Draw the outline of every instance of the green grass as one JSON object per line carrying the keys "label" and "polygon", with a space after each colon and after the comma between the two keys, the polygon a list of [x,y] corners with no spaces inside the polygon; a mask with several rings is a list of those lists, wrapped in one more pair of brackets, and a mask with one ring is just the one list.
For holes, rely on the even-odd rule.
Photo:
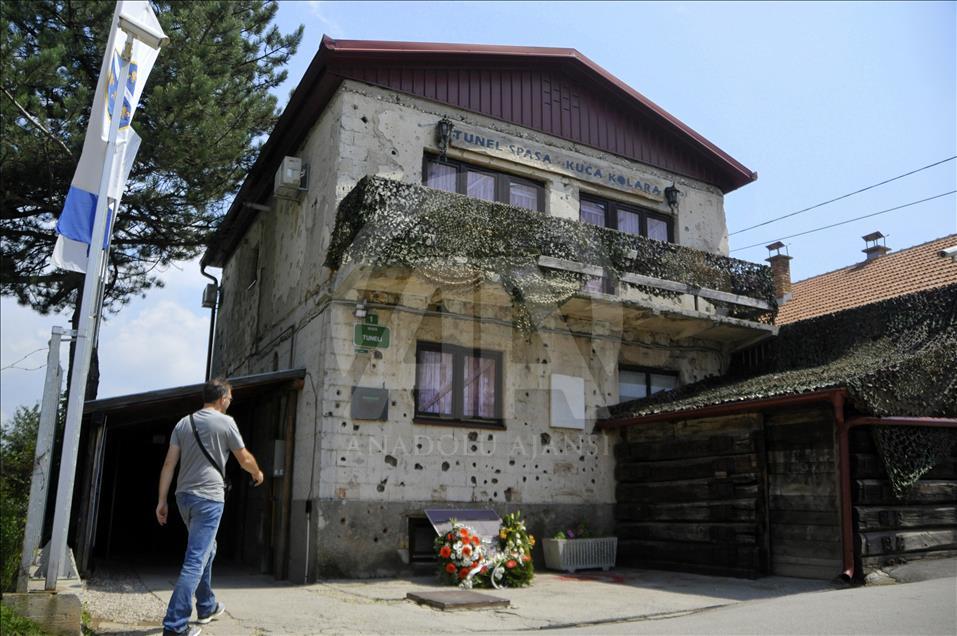
{"label": "green grass", "polygon": [[18,614],[12,609],[5,605],[0,604],[0,632],[5,636],[44,636],[48,633],[45,632],[34,622]]}

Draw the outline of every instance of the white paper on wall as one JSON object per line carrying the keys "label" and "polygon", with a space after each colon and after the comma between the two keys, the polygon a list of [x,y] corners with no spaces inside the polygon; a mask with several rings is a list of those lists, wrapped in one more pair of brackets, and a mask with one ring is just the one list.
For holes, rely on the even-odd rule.
{"label": "white paper on wall", "polygon": [[585,394],[584,379],[580,377],[557,374],[551,374],[550,408],[550,425],[554,428],[567,428],[583,430],[585,426]]}

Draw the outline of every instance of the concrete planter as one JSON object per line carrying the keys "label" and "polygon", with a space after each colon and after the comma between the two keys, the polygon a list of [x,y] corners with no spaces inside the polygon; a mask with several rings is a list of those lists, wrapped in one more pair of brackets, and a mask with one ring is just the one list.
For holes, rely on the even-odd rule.
{"label": "concrete planter", "polygon": [[617,543],[617,537],[603,537],[601,538],[571,539],[543,539],[543,545],[546,567],[553,570],[561,570],[571,573],[581,569],[596,568],[607,570],[614,567],[616,559]]}

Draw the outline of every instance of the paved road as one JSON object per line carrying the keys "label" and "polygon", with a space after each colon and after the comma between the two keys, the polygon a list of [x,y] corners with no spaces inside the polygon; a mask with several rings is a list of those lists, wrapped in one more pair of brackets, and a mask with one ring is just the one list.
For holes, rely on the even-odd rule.
{"label": "paved road", "polygon": [[951,577],[911,583],[857,588],[835,591],[811,592],[764,600],[754,600],[669,618],[651,618],[640,621],[585,625],[574,628],[554,630],[556,634],[675,634],[702,635],[737,634],[796,634],[941,635],[954,636],[957,632],[957,578]]}
{"label": "paved road", "polygon": [[[600,634],[930,634],[957,635],[957,559],[938,562],[929,576],[925,566],[904,584],[853,588],[835,587],[826,582],[774,577],[750,580],[631,569],[573,574],[541,573],[530,588],[486,592],[511,601],[508,609],[444,612],[406,601],[406,593],[446,590],[432,578],[329,581],[301,586],[225,567],[214,575],[214,586],[227,607],[226,615],[203,629],[210,636],[238,636],[334,634],[527,634],[531,633]],[[176,575],[175,568],[139,568],[126,565],[112,569],[101,567],[81,595],[99,634],[160,635],[159,625]]]}

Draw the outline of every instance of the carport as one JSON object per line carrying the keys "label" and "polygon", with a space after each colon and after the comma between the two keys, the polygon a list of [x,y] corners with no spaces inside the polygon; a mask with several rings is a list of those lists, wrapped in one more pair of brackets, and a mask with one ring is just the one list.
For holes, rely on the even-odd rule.
{"label": "carport", "polygon": [[[187,534],[174,504],[170,506],[170,523],[160,528],[154,516],[158,477],[174,425],[185,415],[202,407],[202,383],[86,402],[85,408],[70,537],[81,574],[94,570],[98,560],[150,563],[179,563]],[[248,477],[234,460],[227,463],[227,473],[234,486],[228,500],[218,535],[218,560],[231,561],[280,578],[288,577],[288,542],[293,452],[298,398],[305,374],[303,368],[232,378],[233,400],[229,412],[235,419],[248,449],[255,455],[266,477],[262,487],[253,488]]]}

